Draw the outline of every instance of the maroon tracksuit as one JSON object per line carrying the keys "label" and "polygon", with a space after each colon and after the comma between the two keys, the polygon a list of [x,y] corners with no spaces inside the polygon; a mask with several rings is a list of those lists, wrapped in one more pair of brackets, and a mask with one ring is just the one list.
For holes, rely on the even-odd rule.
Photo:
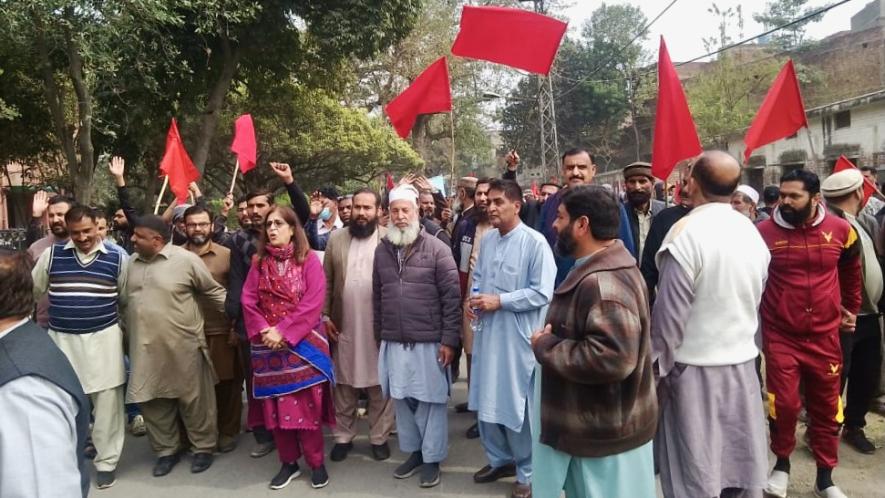
{"label": "maroon tracksuit", "polygon": [[809,434],[812,451],[819,468],[834,468],[838,461],[839,430],[842,419],[842,405],[840,397],[840,382],[842,358],[839,334],[842,307],[855,314],[859,311],[861,300],[860,242],[855,231],[846,221],[829,213],[821,205],[813,222],[797,227],[789,226],[776,209],[771,219],[757,225],[771,253],[768,279],[760,307],[769,407],[771,450],[777,457],[788,458],[795,447],[795,428],[800,407],[799,384],[804,384],[805,401],[810,420]]}

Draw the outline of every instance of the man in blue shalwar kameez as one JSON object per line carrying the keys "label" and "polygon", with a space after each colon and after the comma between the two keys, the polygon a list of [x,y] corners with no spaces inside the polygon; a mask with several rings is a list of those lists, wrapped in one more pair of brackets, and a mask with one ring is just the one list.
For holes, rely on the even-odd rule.
{"label": "man in blue shalwar kameez", "polygon": [[481,252],[474,273],[474,287],[479,287],[480,293],[471,297],[469,314],[477,312],[482,325],[481,331],[475,334],[469,394],[469,408],[478,412],[480,438],[490,463],[473,476],[476,483],[485,483],[515,475],[517,479],[511,497],[526,498],[531,496],[532,429],[530,412],[532,387],[532,374],[536,363],[529,339],[533,331],[541,327],[549,303],[553,294],[556,266],[551,249],[544,237],[521,222],[519,216],[522,199],[520,186],[512,180],[495,180],[490,184],[488,209],[490,221],[494,228],[483,237]]}

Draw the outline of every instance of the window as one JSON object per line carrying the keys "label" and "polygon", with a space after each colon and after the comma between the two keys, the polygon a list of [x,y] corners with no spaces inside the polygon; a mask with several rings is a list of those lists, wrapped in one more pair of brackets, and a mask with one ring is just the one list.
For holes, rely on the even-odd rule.
{"label": "window", "polygon": [[850,111],[842,111],[834,114],[835,129],[849,128],[851,125],[851,116]]}

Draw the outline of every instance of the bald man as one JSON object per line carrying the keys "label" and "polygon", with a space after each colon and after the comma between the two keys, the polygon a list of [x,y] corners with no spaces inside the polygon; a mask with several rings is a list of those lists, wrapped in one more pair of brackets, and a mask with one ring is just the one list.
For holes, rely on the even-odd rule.
{"label": "bald man", "polygon": [[730,206],[730,199],[740,179],[741,171],[736,160],[722,151],[703,152],[692,166],[684,194],[690,196],[694,209],[672,227],[656,257],[661,278],[652,318],[652,356],[659,383],[661,412],[656,447],[664,497],[715,497],[762,496],[766,475],[767,455],[759,382],[755,369],[755,361],[759,354],[754,338],[758,327],[758,309],[767,276],[770,255],[765,243],[751,221]]}

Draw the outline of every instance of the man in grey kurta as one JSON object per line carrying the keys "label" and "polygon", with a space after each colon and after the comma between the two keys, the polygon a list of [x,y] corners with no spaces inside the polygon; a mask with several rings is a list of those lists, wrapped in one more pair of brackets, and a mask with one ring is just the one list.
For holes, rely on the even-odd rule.
{"label": "man in grey kurta", "polygon": [[652,318],[652,351],[659,383],[660,423],[655,445],[664,497],[762,497],[767,462],[766,439],[759,382],[755,370],[755,360],[759,353],[754,338],[758,325],[758,309],[767,276],[769,251],[751,221],[730,207],[729,200],[740,178],[740,167],[734,159],[722,152],[706,152],[693,165],[686,190],[696,208],[672,227],[657,255],[660,281]]}
{"label": "man in grey kurta", "polygon": [[520,186],[512,180],[493,180],[489,188],[488,207],[489,217],[494,229],[485,234],[482,240],[482,250],[473,274],[474,286],[479,287],[479,295],[471,296],[469,316],[478,313],[483,327],[474,337],[469,396],[469,408],[478,412],[480,437],[490,464],[473,475],[476,483],[492,482],[501,477],[516,475],[517,481],[511,495],[515,497],[531,496],[532,429],[530,419],[532,376],[536,363],[529,339],[533,332],[541,328],[553,291],[556,269],[552,251],[544,237],[521,222],[519,214],[522,203]]}
{"label": "man in grey kurta", "polygon": [[224,313],[225,289],[216,282],[199,256],[170,243],[169,228],[156,216],[144,216],[139,221],[132,239],[137,253],[130,263],[128,277],[128,306],[126,312],[131,364],[131,375],[128,386],[127,401],[140,403],[152,446],[159,458],[153,472],[156,477],[168,474],[178,461],[184,442],[180,440],[178,420],[182,419],[194,453],[191,472],[201,472],[211,465],[213,452],[217,444],[217,419],[214,386],[216,380],[203,331],[203,319],[197,299],[198,294],[205,296],[207,304]]}

